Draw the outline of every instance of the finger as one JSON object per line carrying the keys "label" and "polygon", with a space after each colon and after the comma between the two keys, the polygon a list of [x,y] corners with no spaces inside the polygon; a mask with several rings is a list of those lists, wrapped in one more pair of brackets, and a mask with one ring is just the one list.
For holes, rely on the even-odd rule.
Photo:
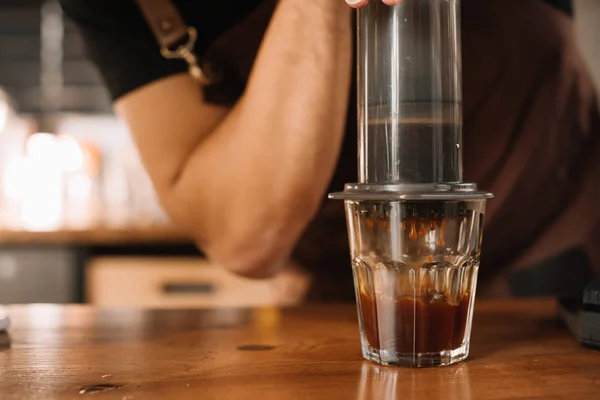
{"label": "finger", "polygon": [[401,3],[402,3],[403,0],[383,0],[383,3],[388,5],[391,6],[397,5]]}
{"label": "finger", "polygon": [[345,0],[347,4],[351,6],[353,8],[360,8],[368,4],[369,0]]}

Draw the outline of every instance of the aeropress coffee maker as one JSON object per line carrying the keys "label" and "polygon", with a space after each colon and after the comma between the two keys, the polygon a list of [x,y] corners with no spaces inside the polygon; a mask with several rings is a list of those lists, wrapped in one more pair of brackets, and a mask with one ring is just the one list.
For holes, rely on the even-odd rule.
{"label": "aeropress coffee maker", "polygon": [[405,0],[398,5],[389,7],[376,0],[358,11],[357,31],[358,49],[358,183],[348,183],[343,192],[331,194],[329,198],[345,200],[351,255],[357,301],[363,358],[382,364],[413,367],[450,365],[465,359],[468,355],[486,201],[492,194],[478,191],[476,184],[462,182],[462,108],[459,0]]}

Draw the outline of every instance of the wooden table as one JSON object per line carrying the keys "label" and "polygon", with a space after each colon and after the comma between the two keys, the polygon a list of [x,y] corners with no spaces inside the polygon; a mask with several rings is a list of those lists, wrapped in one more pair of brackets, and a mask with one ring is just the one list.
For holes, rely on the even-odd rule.
{"label": "wooden table", "polygon": [[[358,400],[417,399],[600,399],[600,353],[581,348],[555,320],[555,307],[550,301],[488,302],[477,303],[472,350],[469,361],[452,367],[431,369],[405,369],[381,367],[361,359],[355,310],[352,305],[316,306],[280,311],[276,309],[180,311],[99,310],[80,306],[19,306],[8,308],[13,320],[10,347],[0,351],[0,398],[4,400],[21,399],[138,400],[145,399],[239,399],[243,400],[346,399]],[[89,385],[111,389],[83,395],[78,391]]]}

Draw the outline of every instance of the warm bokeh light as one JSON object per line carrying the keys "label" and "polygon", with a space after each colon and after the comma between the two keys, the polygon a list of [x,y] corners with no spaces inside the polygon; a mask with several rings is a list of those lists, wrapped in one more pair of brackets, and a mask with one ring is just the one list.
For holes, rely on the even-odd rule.
{"label": "warm bokeh light", "polygon": [[60,228],[63,210],[62,187],[64,183],[62,167],[60,161],[59,146],[55,135],[47,133],[35,133],[26,140],[26,153],[22,160],[20,174],[22,179],[16,178],[13,182],[20,186],[21,202],[21,217],[24,227],[29,230],[51,230]]}
{"label": "warm bokeh light", "polygon": [[57,137],[58,141],[58,153],[63,167],[65,171],[72,172],[82,169],[84,165],[84,153],[82,147],[78,141],[71,136],[65,135],[60,135]]}

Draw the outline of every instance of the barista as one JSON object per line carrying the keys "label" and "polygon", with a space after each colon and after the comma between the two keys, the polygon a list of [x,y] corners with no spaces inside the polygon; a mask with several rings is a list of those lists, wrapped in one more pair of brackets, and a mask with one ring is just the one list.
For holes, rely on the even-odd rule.
{"label": "barista", "polygon": [[[214,261],[237,274],[259,278],[276,273],[290,259],[313,277],[309,300],[350,300],[353,296],[343,204],[325,200],[325,194],[356,180],[356,122],[351,8],[341,0],[212,2],[173,1],[188,25],[199,31],[195,51],[207,59],[218,54],[229,72],[225,83],[241,82],[243,89],[229,96],[211,97],[187,73],[184,61],[164,59],[135,1],[60,0],[64,11],[81,29],[90,57],[102,74],[112,96],[116,112],[127,123],[164,208],[174,221],[192,234],[200,248]],[[553,0],[462,0],[462,36],[464,87],[464,178],[495,194],[488,208],[479,293],[490,295],[520,294],[541,276],[547,281],[534,290],[564,289],[565,276],[578,268],[585,277],[600,270],[600,184],[600,119],[593,86],[577,51],[569,2]],[[546,262],[567,251],[577,255],[578,263],[552,267]],[[357,8],[367,1],[346,0]]]}

